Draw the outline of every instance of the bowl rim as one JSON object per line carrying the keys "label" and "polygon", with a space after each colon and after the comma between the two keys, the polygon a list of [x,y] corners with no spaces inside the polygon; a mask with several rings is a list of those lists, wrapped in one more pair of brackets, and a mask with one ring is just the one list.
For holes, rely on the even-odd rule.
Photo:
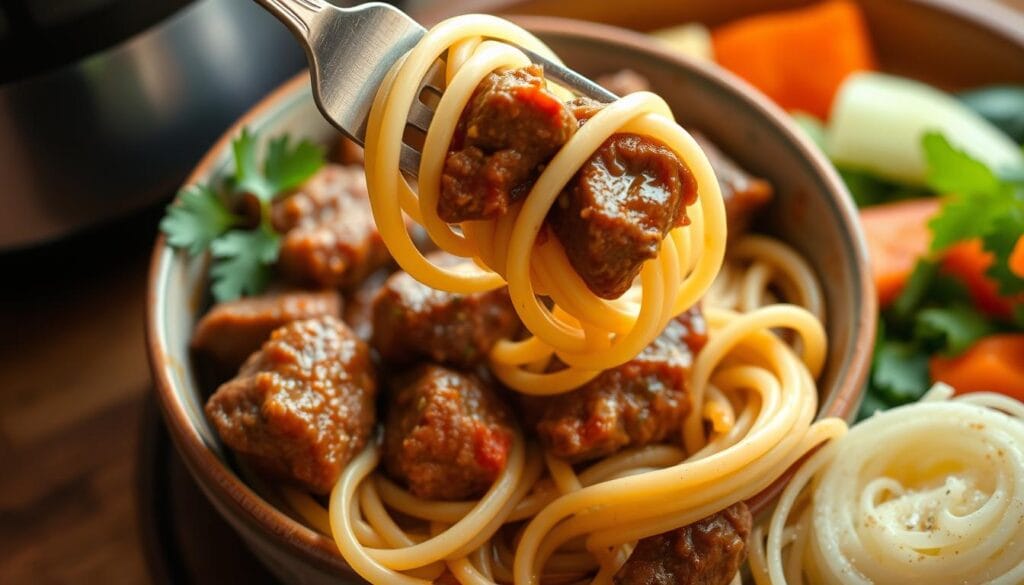
{"label": "bowl rim", "polygon": [[[855,278],[860,277],[858,314],[851,325],[858,331],[841,368],[827,409],[819,409],[819,416],[850,417],[856,408],[867,377],[872,350],[877,312],[874,289],[868,274],[867,248],[852,200],[834,168],[780,108],[739,78],[728,72],[657,46],[641,33],[609,25],[571,19],[543,16],[515,16],[509,18],[538,35],[565,35],[627,47],[671,62],[708,82],[734,94],[774,126],[814,168],[828,192],[845,196],[833,197],[838,219],[849,236]],[[192,422],[168,372],[170,363],[159,323],[166,299],[159,286],[175,252],[167,246],[165,236],[158,232],[153,249],[148,277],[145,321],[147,354],[159,405],[171,437],[192,475],[219,510],[230,510],[229,519],[272,539],[330,572],[352,573],[330,537],[322,535],[274,506],[258,494],[218,457]],[[183,184],[189,185],[206,176],[242,128],[261,118],[309,83],[309,74],[304,72],[284,83],[261,100],[230,126],[204,155]],[[748,502],[755,507],[768,503],[779,494],[799,463]]]}

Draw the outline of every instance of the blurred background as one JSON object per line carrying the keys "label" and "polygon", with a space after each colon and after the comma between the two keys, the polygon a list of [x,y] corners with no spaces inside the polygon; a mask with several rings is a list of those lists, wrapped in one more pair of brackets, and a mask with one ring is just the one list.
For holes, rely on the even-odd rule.
{"label": "blurred background", "polygon": [[[94,583],[199,582],[270,581],[207,508],[171,451],[149,399],[150,382],[143,339],[146,270],[158,219],[191,167],[231,122],[276,86],[303,70],[304,58],[288,31],[250,0],[5,0],[0,6],[0,286],[0,457],[0,583]],[[879,61],[887,70],[915,77],[952,91],[992,83],[1024,83],[1024,30],[999,16],[1024,11],[1024,0],[863,0],[862,7]],[[640,30],[698,23],[704,33],[686,35],[682,43],[698,43],[722,25],[753,14],[814,4],[808,0],[692,0],[682,8],[669,1],[608,2],[596,0],[411,0],[397,3],[427,23],[457,12],[478,11],[559,15],[596,20]]]}

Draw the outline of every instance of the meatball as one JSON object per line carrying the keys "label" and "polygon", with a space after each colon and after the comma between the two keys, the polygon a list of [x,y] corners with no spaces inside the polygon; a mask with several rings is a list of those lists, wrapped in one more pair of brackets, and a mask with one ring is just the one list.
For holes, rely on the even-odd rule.
{"label": "meatball", "polygon": [[669,323],[661,335],[630,362],[608,370],[578,389],[556,396],[523,398],[527,415],[545,448],[554,455],[575,462],[589,460],[609,455],[626,447],[635,447],[677,439],[680,434],[683,422],[691,407],[687,386],[688,375],[695,354],[706,341],[705,321],[698,309],[692,309]]}
{"label": "meatball", "polygon": [[692,134],[707,156],[719,182],[726,211],[726,219],[729,239],[733,240],[747,231],[757,213],[772,200],[774,193],[771,184],[765,180],[751,175],[741,168],[705,137],[697,132]]}
{"label": "meatball", "polygon": [[368,276],[359,286],[344,296],[343,320],[356,334],[359,338],[368,343],[371,342],[373,327],[373,301],[381,290],[387,278],[393,273],[386,269],[381,269]]}
{"label": "meatball", "polygon": [[614,585],[728,585],[738,572],[746,554],[746,542],[752,528],[752,517],[750,511],[742,501],[697,522],[665,533],[640,540],[628,560],[613,577]]}
{"label": "meatball", "polygon": [[364,173],[361,168],[327,165],[294,193],[274,203],[271,214],[274,228],[283,234],[278,262],[278,267],[287,278],[299,284],[324,288],[353,288],[369,274],[389,261],[390,257],[375,224],[370,207]]}
{"label": "meatball", "polygon": [[[697,186],[691,172],[672,150],[655,139],[634,134],[613,134],[583,165],[557,200],[549,215],[550,225],[564,248],[571,264],[594,294],[607,299],[617,298],[629,289],[645,261],[657,256],[662,240],[671,229],[689,223],[685,207],[696,202]],[[576,118],[583,124],[603,106],[584,97],[569,103]]]}
{"label": "meatball", "polygon": [[523,68],[491,73],[482,81],[464,111],[444,167],[438,209],[439,216],[447,222],[494,218],[504,215],[510,203],[524,196],[544,165],[570,137],[576,128],[576,122],[562,103],[546,89],[542,68],[536,64]]}
{"label": "meatball", "polygon": [[514,434],[511,411],[490,386],[475,376],[461,373],[435,365],[424,365],[398,382],[397,390],[390,400],[384,435],[384,462],[386,471],[395,478],[405,483],[413,494],[424,498],[438,500],[457,500],[477,497],[487,490],[505,467]]}
{"label": "meatball", "polygon": [[[495,343],[501,339],[516,335],[521,326],[506,288],[465,295],[436,290],[421,283],[405,272],[397,272],[389,277],[374,299],[372,344],[385,360],[396,363],[407,363],[421,357],[427,357],[434,361],[462,367],[470,367],[484,360]],[[443,253],[433,253],[428,256],[433,262],[449,266],[459,263],[462,259]]]}
{"label": "meatball", "polygon": [[196,326],[191,343],[193,350],[207,358],[221,371],[237,372],[240,365],[268,339],[272,331],[292,321],[324,316],[340,317],[342,303],[339,294],[335,291],[308,292],[292,291],[245,298],[215,304],[202,318]]}
{"label": "meatball", "polygon": [[374,424],[374,400],[376,382],[367,347],[336,317],[326,317],[292,322],[274,331],[262,347],[247,360],[235,378],[219,387],[206,404],[206,415],[226,444],[264,473],[290,481],[318,494],[326,494],[332,489],[345,465],[366,445]]}

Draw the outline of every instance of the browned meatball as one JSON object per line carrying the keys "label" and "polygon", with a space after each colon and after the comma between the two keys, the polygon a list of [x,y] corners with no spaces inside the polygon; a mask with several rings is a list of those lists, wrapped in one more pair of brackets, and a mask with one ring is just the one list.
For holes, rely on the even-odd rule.
{"label": "browned meatball", "polygon": [[218,370],[236,372],[239,367],[270,335],[272,331],[292,321],[323,316],[340,317],[342,304],[340,296],[336,291],[306,292],[301,291],[292,291],[245,298],[215,304],[202,318],[196,326],[191,343],[193,349],[210,359]]}
{"label": "browned meatball", "polygon": [[741,168],[703,135],[694,132],[693,136],[707,156],[719,182],[725,207],[728,235],[730,241],[746,232],[758,212],[772,200],[774,193],[771,184],[765,180],[751,175]]}
{"label": "browned meatball", "polygon": [[638,356],[625,364],[602,372],[598,377],[576,390],[552,397],[532,397],[524,399],[524,405],[542,443],[552,454],[575,462],[593,459],[608,455],[626,447],[635,447],[676,439],[680,434],[683,421],[690,408],[687,381],[694,355],[706,341],[706,329],[703,317],[698,309],[693,309],[671,322],[660,336]]}
{"label": "browned meatball", "polygon": [[509,409],[491,388],[479,378],[434,365],[424,365],[402,380],[389,403],[384,440],[384,460],[386,472],[407,485],[412,493],[420,497],[439,500],[457,500],[476,497],[485,492],[505,467],[513,435],[512,419]]}
{"label": "browned meatball", "polygon": [[524,68],[489,74],[480,84],[463,113],[458,130],[445,163],[438,206],[438,216],[449,222],[500,217],[505,213],[510,203],[524,195],[544,165],[569,138],[576,129],[576,122],[561,102],[546,89],[542,68],[536,64]]}
{"label": "browned meatball", "polygon": [[[505,287],[486,292],[463,295],[436,290],[417,281],[406,272],[397,272],[389,277],[374,299],[372,344],[385,360],[398,363],[407,363],[421,357],[427,357],[434,361],[468,368],[481,362],[498,340],[515,335],[521,327]],[[448,266],[460,263],[461,259],[442,253],[433,253],[428,256],[433,262]]]}
{"label": "browned meatball", "polygon": [[373,328],[373,301],[381,290],[388,277],[393,273],[385,269],[381,269],[368,276],[359,286],[345,295],[344,300],[343,320],[356,334],[361,339],[370,344]]}
{"label": "browned meatball", "polygon": [[[646,260],[656,257],[663,239],[669,230],[687,223],[686,207],[696,202],[697,184],[690,171],[671,149],[654,139],[634,134],[612,135],[587,161],[559,197],[549,215],[549,220],[573,267],[595,295],[613,300],[628,290]],[[569,104],[581,125],[603,106],[580,97]]]}
{"label": "browned meatball", "polygon": [[369,274],[389,261],[389,255],[372,217],[363,169],[352,166],[327,165],[293,194],[274,203],[272,210],[272,221],[276,230],[284,233],[277,265],[285,276],[297,283],[324,288],[352,288]]}
{"label": "browned meatball", "polygon": [[697,522],[665,533],[640,540],[628,560],[614,576],[613,581],[616,585],[728,585],[738,572],[746,554],[746,542],[752,528],[752,517],[750,511],[742,501]]}
{"label": "browned meatball", "polygon": [[274,331],[267,342],[246,361],[236,378],[222,385],[206,404],[206,414],[226,444],[264,473],[291,481],[315,493],[326,494],[331,490],[345,465],[365,446],[373,427],[376,384],[368,349],[342,322],[332,316],[296,321]]}

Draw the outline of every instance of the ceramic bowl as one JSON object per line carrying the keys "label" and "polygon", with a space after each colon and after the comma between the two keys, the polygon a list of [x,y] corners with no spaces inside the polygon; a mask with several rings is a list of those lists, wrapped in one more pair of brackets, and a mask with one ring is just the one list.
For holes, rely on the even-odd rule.
{"label": "ceramic bowl", "polygon": [[[649,78],[654,90],[666,99],[683,125],[703,132],[744,167],[772,181],[778,196],[760,222],[767,231],[796,247],[808,259],[824,284],[830,345],[827,365],[821,379],[821,414],[849,418],[856,410],[869,365],[877,313],[863,239],[856,221],[856,211],[833,168],[777,107],[725,72],[658,49],[643,36],[610,27],[570,20],[536,19],[526,23],[571,66],[590,76],[630,67]],[[352,576],[331,540],[314,532],[279,509],[239,476],[203,415],[202,396],[189,358],[188,343],[194,325],[203,310],[206,262],[169,249],[162,237],[157,240],[151,266],[147,319],[149,352],[160,406],[175,444],[204,492],[268,567],[284,581],[294,583],[339,583],[339,576]],[[321,118],[313,103],[306,76],[292,80],[264,100],[226,132],[195,169],[188,182],[202,182],[223,174],[230,169],[230,141],[245,125],[268,136],[283,133],[324,141],[333,140],[337,133]],[[756,500],[759,507],[781,488],[781,483]]]}

